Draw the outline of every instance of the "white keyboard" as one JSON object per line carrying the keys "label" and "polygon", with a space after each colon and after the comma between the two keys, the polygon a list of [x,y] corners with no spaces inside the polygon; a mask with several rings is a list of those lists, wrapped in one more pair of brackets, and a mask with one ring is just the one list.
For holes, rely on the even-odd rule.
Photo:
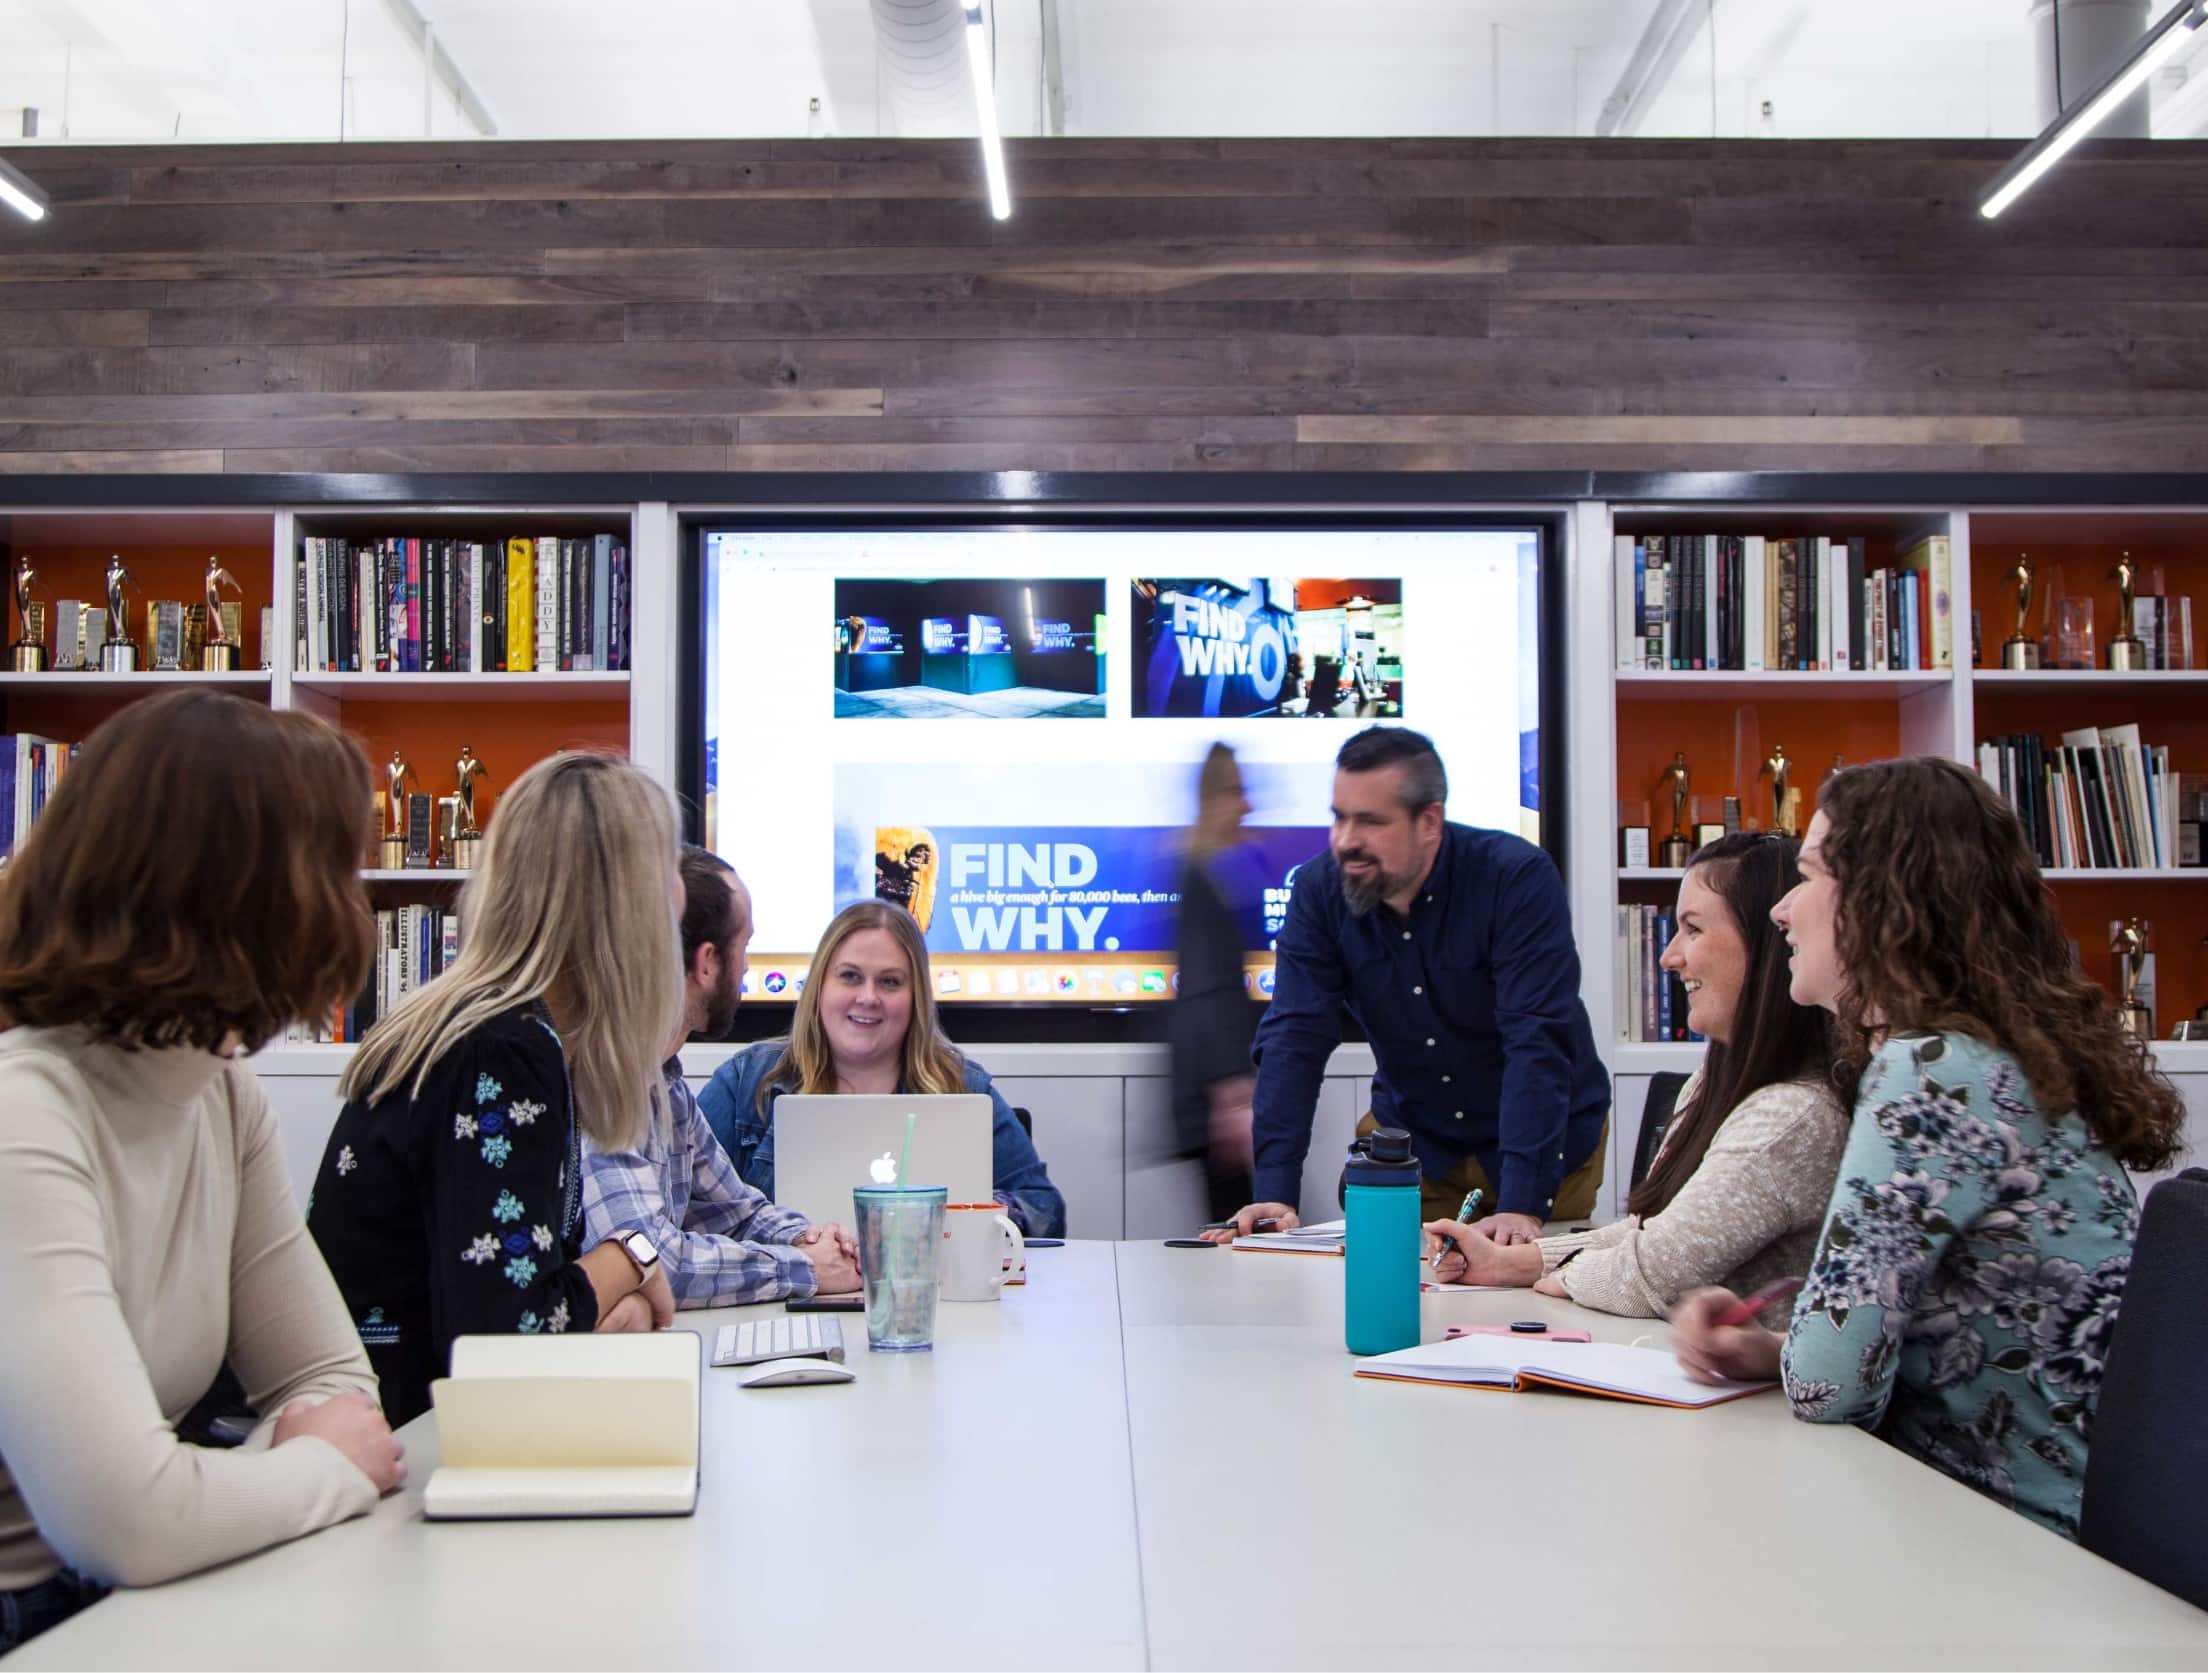
{"label": "white keyboard", "polygon": [[818,1314],[782,1314],[721,1326],[716,1335],[712,1364],[716,1366],[738,1366],[789,1357],[814,1357],[840,1362],[845,1358],[840,1320]]}

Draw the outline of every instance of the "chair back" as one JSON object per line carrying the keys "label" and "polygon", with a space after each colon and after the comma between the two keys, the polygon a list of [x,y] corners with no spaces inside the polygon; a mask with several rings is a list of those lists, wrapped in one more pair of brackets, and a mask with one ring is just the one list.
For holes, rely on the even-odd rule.
{"label": "chair back", "polygon": [[2095,1412],[2083,1498],[2080,1542],[2103,1557],[2202,1608],[2208,1608],[2208,1428],[2199,1415],[2208,1355],[2208,1170],[2190,1169],[2157,1185],[2147,1196]]}
{"label": "chair back", "polygon": [[1646,1177],[1660,1148],[1679,1096],[1690,1077],[1687,1073],[1667,1072],[1652,1074],[1647,1089],[1628,1189],[1637,1188]]}

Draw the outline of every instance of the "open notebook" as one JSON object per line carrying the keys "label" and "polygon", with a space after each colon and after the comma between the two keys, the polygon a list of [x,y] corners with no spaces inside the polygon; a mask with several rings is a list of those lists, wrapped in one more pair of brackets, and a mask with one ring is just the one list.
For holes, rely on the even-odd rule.
{"label": "open notebook", "polygon": [[1236,1237],[1231,1246],[1234,1250],[1246,1252],[1277,1252],[1339,1256],[1344,1253],[1346,1240],[1346,1221],[1338,1220],[1281,1232],[1265,1233]]}
{"label": "open notebook", "polygon": [[1478,1334],[1374,1356],[1356,1365],[1355,1376],[1516,1391],[1550,1388],[1678,1408],[1704,1407],[1763,1392],[1777,1386],[1774,1382],[1732,1383],[1714,1387],[1688,1378],[1671,1352],[1610,1344],[1517,1342],[1498,1336]]}
{"label": "open notebook", "polygon": [[461,1337],[454,1342],[451,1376],[431,1384],[440,1460],[424,1491],[424,1512],[431,1519],[683,1515],[695,1509],[698,1479],[700,1338],[692,1331],[668,1331],[649,1334]]}

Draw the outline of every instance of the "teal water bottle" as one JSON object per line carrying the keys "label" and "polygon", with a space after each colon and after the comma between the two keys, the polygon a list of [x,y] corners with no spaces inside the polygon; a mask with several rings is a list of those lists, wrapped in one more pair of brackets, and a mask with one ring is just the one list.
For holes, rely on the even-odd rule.
{"label": "teal water bottle", "polygon": [[1345,1247],[1345,1340],[1351,1354],[1372,1355],[1417,1346],[1420,1335],[1420,1170],[1406,1130],[1380,1127],[1351,1146],[1344,1173]]}

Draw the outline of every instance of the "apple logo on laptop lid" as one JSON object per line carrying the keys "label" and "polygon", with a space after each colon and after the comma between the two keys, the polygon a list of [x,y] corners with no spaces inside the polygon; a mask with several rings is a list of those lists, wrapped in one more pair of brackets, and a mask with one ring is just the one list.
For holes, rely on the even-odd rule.
{"label": "apple logo on laptop lid", "polygon": [[886,1150],[882,1155],[871,1162],[869,1168],[870,1177],[877,1186],[888,1187],[896,1184],[898,1165],[893,1153]]}

